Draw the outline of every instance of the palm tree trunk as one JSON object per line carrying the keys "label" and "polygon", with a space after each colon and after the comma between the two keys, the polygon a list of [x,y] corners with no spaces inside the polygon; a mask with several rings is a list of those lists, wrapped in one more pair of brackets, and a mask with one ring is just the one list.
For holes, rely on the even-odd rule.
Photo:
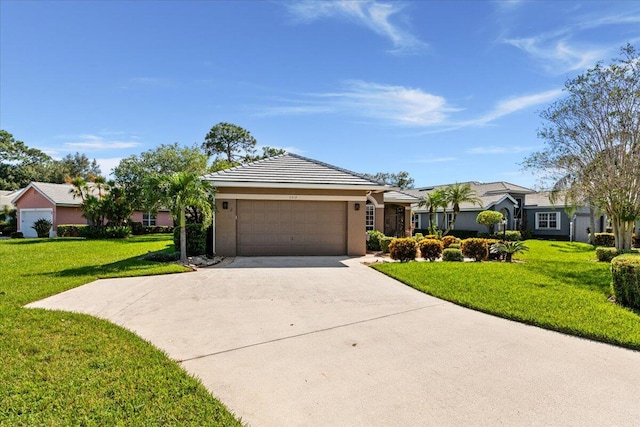
{"label": "palm tree trunk", "polygon": [[180,208],[180,259],[182,264],[187,264],[186,247],[186,217],[184,209]]}

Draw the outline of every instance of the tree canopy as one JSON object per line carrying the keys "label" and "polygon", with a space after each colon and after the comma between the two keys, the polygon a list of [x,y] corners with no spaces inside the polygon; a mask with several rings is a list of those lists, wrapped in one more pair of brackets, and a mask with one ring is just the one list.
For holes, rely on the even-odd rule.
{"label": "tree canopy", "polygon": [[28,147],[25,143],[14,139],[13,135],[4,130],[0,130],[0,189],[7,190],[15,190],[26,186],[32,181],[42,181],[49,182],[51,177],[54,164],[53,159],[48,155],[40,150]]}
{"label": "tree canopy", "polygon": [[208,134],[205,137],[202,147],[208,155],[215,156],[219,159],[225,160],[230,164],[236,165],[255,161],[279,155],[284,154],[286,150],[266,146],[262,147],[262,155],[256,154],[257,148],[257,140],[253,137],[249,131],[237,125],[224,122],[220,122],[212,127]]}
{"label": "tree canopy", "polygon": [[389,185],[396,187],[402,190],[413,188],[414,183],[414,179],[410,177],[409,173],[405,171],[401,171],[397,173],[378,172],[374,174],[370,174],[366,173],[362,175],[369,179]]}
{"label": "tree canopy", "polygon": [[545,149],[526,158],[523,165],[527,168],[547,172],[545,178],[554,184],[554,190],[566,190],[568,204],[580,199],[588,200],[589,204],[606,213],[613,225],[617,249],[630,249],[634,222],[640,215],[640,54],[631,44],[621,49],[621,56],[608,65],[598,64],[581,75],[566,82],[564,90],[566,95],[552,104],[540,114],[547,124],[539,131],[539,137],[545,140]]}

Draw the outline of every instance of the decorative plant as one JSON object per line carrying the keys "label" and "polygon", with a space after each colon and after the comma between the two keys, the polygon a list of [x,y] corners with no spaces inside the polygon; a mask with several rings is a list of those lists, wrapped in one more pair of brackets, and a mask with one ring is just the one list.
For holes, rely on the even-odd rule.
{"label": "decorative plant", "polygon": [[500,242],[492,244],[490,250],[491,253],[505,255],[505,262],[512,262],[512,258],[513,254],[529,250],[529,247],[525,245],[523,241],[517,241],[513,242]]}
{"label": "decorative plant", "polygon": [[49,234],[53,224],[48,220],[44,218],[39,218],[41,219],[36,220],[33,225],[32,228],[36,231],[38,238],[44,238],[49,237]]}

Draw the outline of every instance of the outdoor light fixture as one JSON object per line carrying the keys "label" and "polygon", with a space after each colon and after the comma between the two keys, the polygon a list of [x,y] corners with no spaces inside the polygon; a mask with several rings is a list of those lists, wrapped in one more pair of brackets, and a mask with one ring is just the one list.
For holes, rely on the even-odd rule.
{"label": "outdoor light fixture", "polygon": [[227,201],[223,201],[222,204],[222,208],[226,210],[227,208],[228,210],[228,203]]}
{"label": "outdoor light fixture", "polygon": [[355,205],[354,206],[356,211],[360,210],[360,203],[355,203]]}

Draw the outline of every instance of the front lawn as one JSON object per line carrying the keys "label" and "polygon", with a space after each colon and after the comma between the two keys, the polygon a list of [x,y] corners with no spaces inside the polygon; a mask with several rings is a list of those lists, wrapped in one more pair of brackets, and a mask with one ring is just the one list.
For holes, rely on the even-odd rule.
{"label": "front lawn", "polygon": [[520,254],[513,257],[525,262],[512,264],[493,262],[471,263],[429,262],[392,263],[376,264],[374,268],[420,291],[460,305],[502,317],[570,334],[640,350],[640,314],[611,303],[608,299],[611,295],[611,281],[610,264],[595,262],[595,252],[590,245],[578,243],[538,241],[530,240],[525,243],[532,249],[528,253]]}
{"label": "front lawn", "polygon": [[0,361],[0,425],[44,425],[55,426],[78,425],[163,425],[224,426],[241,424],[198,381],[190,376],[162,352],[130,332],[108,322],[85,315],[35,309],[24,309],[22,305],[104,277],[118,277],[182,272],[186,269],[175,264],[164,264],[139,260],[145,252],[165,249],[172,244],[170,235],[148,235],[122,240],[42,239],[0,240]]}

